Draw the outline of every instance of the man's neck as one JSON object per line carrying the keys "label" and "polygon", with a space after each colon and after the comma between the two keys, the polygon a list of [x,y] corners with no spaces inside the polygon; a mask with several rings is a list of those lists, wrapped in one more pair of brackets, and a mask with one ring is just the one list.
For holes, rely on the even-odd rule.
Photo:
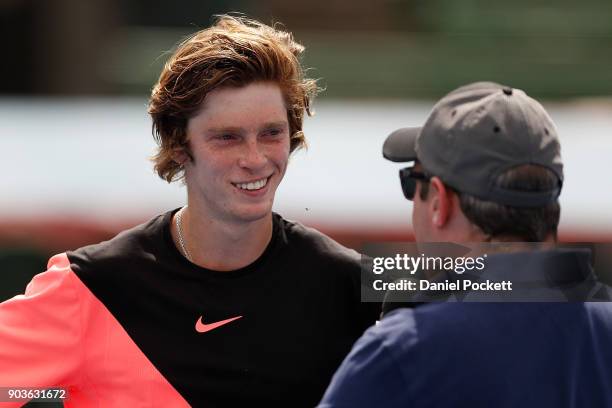
{"label": "man's neck", "polygon": [[[272,214],[251,222],[242,222],[222,220],[211,218],[189,206],[182,210],[181,230],[185,245],[191,257],[192,262],[204,268],[220,271],[229,271],[239,269],[252,263],[262,255],[271,239],[273,227]],[[180,244],[178,240],[178,232],[175,213],[171,229],[175,244],[181,250]]]}

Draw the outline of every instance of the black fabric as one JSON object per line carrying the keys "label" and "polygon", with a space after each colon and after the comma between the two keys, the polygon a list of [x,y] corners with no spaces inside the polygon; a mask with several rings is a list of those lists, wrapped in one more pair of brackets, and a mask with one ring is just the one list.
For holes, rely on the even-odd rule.
{"label": "black fabric", "polygon": [[[380,312],[380,304],[360,303],[360,256],[355,252],[343,247],[317,231],[286,220],[274,213],[273,238],[261,257],[246,267],[236,271],[220,272],[201,268],[191,263],[180,254],[172,241],[170,227],[173,212],[168,212],[109,241],[68,253],[73,271],[104,304],[152,363],[193,407],[234,407],[259,406],[312,407],[319,401],[334,372],[355,341],[369,325],[374,323]],[[201,315],[206,324],[238,316],[243,317],[209,332],[197,333],[194,325]]]}

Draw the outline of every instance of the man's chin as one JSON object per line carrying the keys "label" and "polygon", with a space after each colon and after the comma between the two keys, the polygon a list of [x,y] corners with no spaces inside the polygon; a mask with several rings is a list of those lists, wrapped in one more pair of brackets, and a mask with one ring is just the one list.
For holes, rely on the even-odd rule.
{"label": "man's chin", "polygon": [[270,217],[272,210],[272,205],[266,205],[264,206],[248,206],[251,208],[247,208],[239,209],[235,214],[236,218],[244,222],[255,222]]}

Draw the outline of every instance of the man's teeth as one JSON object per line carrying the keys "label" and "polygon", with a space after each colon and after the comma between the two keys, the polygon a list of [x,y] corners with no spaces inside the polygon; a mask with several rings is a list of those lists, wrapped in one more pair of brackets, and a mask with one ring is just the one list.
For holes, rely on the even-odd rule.
{"label": "man's teeth", "polygon": [[237,183],[236,186],[241,189],[248,190],[257,190],[263,188],[267,183],[268,178],[265,178],[254,182],[244,183]]}

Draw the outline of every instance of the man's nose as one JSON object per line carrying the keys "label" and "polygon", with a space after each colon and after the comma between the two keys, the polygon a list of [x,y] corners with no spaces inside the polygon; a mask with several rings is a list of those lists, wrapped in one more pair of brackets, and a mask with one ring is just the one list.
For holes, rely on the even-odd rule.
{"label": "man's nose", "polygon": [[266,165],[267,161],[267,157],[263,148],[257,140],[247,140],[245,144],[245,148],[239,160],[239,166],[246,169],[255,170],[259,169]]}

